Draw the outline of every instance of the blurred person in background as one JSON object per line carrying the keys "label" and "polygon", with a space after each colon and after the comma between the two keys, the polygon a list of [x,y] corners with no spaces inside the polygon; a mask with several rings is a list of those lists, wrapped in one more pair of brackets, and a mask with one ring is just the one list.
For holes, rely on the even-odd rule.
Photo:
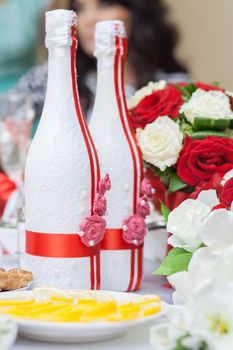
{"label": "blurred person in background", "polygon": [[[78,12],[78,38],[79,44],[77,60],[78,83],[81,102],[85,115],[88,119],[91,113],[95,95],[96,83],[96,60],[93,55],[94,49],[94,37],[95,25],[97,21],[116,19],[121,20],[125,23],[128,39],[128,55],[125,68],[126,97],[129,97],[138,89],[145,85],[150,81],[154,81],[163,79],[169,82],[186,81],[190,79],[186,67],[176,59],[174,52],[178,42],[178,35],[176,29],[167,19],[168,11],[162,0],[71,0],[69,3],[69,8]],[[36,115],[39,119],[43,106],[47,81],[47,63],[33,68],[22,78],[16,88],[17,91],[21,91],[27,93],[32,96]]]}
{"label": "blurred person in background", "polygon": [[[145,85],[150,81],[154,81],[163,79],[169,82],[186,81],[190,79],[186,69],[175,57],[174,51],[178,42],[178,35],[174,26],[170,24],[167,18],[168,12],[163,0],[71,0],[69,3],[69,8],[78,12],[78,36],[79,46],[77,58],[78,85],[82,107],[88,120],[90,116],[94,101],[96,85],[96,60],[93,55],[94,49],[94,34],[96,22],[106,20],[112,20],[116,19],[121,20],[125,23],[128,39],[128,54],[125,69],[125,82],[126,96],[129,97],[138,89]],[[13,91],[26,93],[31,96],[33,103],[36,116],[33,133],[37,126],[42,110],[45,96],[47,80],[47,64],[32,68],[19,82]]]}
{"label": "blurred person in background", "polygon": [[40,34],[40,19],[42,14],[53,2],[53,0],[0,0],[0,31],[1,35],[0,42],[0,93],[5,92],[14,86],[21,77],[32,67],[36,64],[38,43]]}

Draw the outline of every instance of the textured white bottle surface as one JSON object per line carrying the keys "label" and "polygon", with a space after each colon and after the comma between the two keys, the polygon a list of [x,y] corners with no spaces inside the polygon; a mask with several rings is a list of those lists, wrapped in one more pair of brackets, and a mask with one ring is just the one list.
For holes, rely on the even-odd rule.
{"label": "textured white bottle surface", "polygon": [[[108,23],[111,27],[113,21],[106,21],[106,27],[105,36],[96,33],[96,55],[98,60],[97,91],[94,107],[89,127],[97,149],[101,168],[101,174],[109,173],[112,185],[111,190],[106,194],[107,202],[107,211],[106,216],[107,228],[122,228],[122,223],[125,218],[133,213],[134,166],[131,152],[122,126],[115,88],[114,71],[115,40],[114,35],[108,34]],[[101,250],[101,289],[124,291],[128,289],[130,278],[131,250]],[[118,78],[120,81],[120,73],[123,67],[119,67]],[[135,280],[137,276],[137,271],[135,271]],[[120,91],[121,98],[124,92]],[[135,285],[136,279],[133,284]]]}
{"label": "textured white bottle surface", "polygon": [[[90,214],[91,204],[91,174],[89,157],[76,113],[72,88],[71,63],[71,51],[70,44],[64,43],[64,45],[49,48],[49,71],[46,98],[41,120],[27,157],[25,174],[26,208],[26,229],[30,231],[55,234],[64,233],[70,234],[79,232],[79,224],[82,219]],[[22,265],[33,272],[35,285],[47,284],[65,288],[90,288],[90,277],[89,258],[58,258],[37,256],[26,254],[22,259]],[[70,36],[70,26],[67,25],[68,36]],[[63,11],[66,14],[71,11]]]}

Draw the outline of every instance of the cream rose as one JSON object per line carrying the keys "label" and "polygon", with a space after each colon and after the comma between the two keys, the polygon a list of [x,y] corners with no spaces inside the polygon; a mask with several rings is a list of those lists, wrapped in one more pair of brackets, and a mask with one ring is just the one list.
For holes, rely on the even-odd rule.
{"label": "cream rose", "polygon": [[162,81],[154,82],[148,82],[150,83],[146,86],[137,91],[136,92],[134,95],[127,100],[127,106],[129,110],[130,110],[137,106],[146,96],[150,95],[155,91],[164,89],[167,84],[164,80],[160,80]]}
{"label": "cream rose", "polygon": [[168,167],[175,164],[178,158],[180,151],[182,147],[182,142],[183,136],[177,124],[167,116],[163,116],[156,119],[153,123],[149,124],[148,123],[144,129],[137,129],[137,137],[143,156],[144,160],[159,168],[162,172]]}
{"label": "cream rose", "polygon": [[192,95],[191,99],[186,103],[181,106],[180,112],[185,114],[188,121],[193,124],[195,117],[206,117],[214,119],[220,119],[233,118],[233,114],[231,110],[229,98],[221,91],[205,91],[201,89],[197,89]]}

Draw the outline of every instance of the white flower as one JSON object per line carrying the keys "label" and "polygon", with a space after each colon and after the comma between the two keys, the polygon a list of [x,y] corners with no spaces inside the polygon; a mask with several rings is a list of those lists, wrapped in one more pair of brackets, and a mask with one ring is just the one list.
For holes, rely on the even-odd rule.
{"label": "white flower", "polygon": [[160,350],[174,350],[174,345],[175,341],[179,341],[180,345],[185,346],[190,350],[199,350],[201,347],[209,350],[232,350],[233,338],[233,303],[231,302],[233,293],[233,283],[226,283],[212,279],[203,283],[201,287],[196,288],[194,283],[192,284],[194,291],[192,298],[183,306],[170,306],[166,312],[167,322],[163,325],[156,325],[151,330],[151,343],[156,346]]}
{"label": "white flower", "polygon": [[222,182],[221,180],[221,185],[224,186],[224,185],[227,181],[233,177],[233,170],[231,170],[227,172],[223,177]]}
{"label": "white flower", "polygon": [[[200,248],[194,253],[191,259],[188,267],[188,271],[184,271],[173,274],[168,277],[169,283],[175,288],[175,292],[173,294],[173,302],[176,304],[184,304],[191,298],[192,298],[196,288],[201,287],[203,283],[206,283],[206,279],[215,278],[218,274],[222,274],[219,268],[217,268],[219,257],[212,254],[208,248]],[[203,276],[207,276],[204,279]]]}
{"label": "white flower", "polygon": [[233,293],[233,283],[224,283],[218,280],[213,280],[208,282],[200,288],[197,289],[192,298],[188,301],[186,310],[187,310],[187,327],[192,335],[197,336],[206,341],[210,349],[219,350],[232,350],[233,338],[233,303],[231,302]]}
{"label": "white flower", "polygon": [[156,82],[148,82],[150,83],[146,86],[137,91],[134,95],[127,100],[127,106],[129,110],[130,110],[137,106],[146,96],[150,95],[155,91],[164,89],[167,83],[163,80]]}
{"label": "white flower", "polygon": [[200,192],[197,198],[200,201],[210,206],[211,208],[219,204],[219,200],[217,196],[216,190],[211,189],[209,190],[204,190]]}
{"label": "white flower", "polygon": [[233,260],[233,245],[228,248],[220,255],[213,254],[209,248],[207,247],[199,249],[194,253],[191,259],[188,267],[188,271],[180,272],[174,274],[168,277],[169,283],[175,288],[175,292],[173,294],[173,302],[176,304],[185,304],[189,299],[193,297],[195,290],[202,287],[208,280],[213,280],[213,279],[221,281],[224,283],[228,282],[233,283],[233,276],[232,272]]}
{"label": "white flower", "polygon": [[171,350],[175,349],[177,342],[179,338],[184,336],[186,332],[184,330],[180,329],[174,325],[170,324],[166,322],[166,323],[159,324],[154,326],[150,329],[150,340],[151,344],[155,347],[156,350]]}
{"label": "white flower", "polygon": [[167,241],[174,247],[179,247],[183,248],[188,251],[192,252],[196,250],[202,242],[200,235],[200,229],[204,221],[211,212],[211,207],[208,205],[198,200],[188,199],[183,202],[169,214],[167,226],[167,231],[173,235]]}
{"label": "white flower", "polygon": [[15,341],[17,334],[17,326],[15,322],[9,317],[4,315],[0,315],[0,349],[4,350],[9,349],[12,347]]}
{"label": "white flower", "polygon": [[181,106],[180,112],[183,112],[189,122],[194,123],[194,117],[200,117],[216,119],[224,119],[233,118],[233,113],[231,110],[229,98],[221,91],[205,91],[201,89],[197,89],[192,95],[191,99],[186,103]]}
{"label": "white flower", "polygon": [[200,235],[203,242],[213,253],[218,254],[222,254],[229,246],[233,245],[233,212],[225,209],[219,209],[212,212],[211,213],[202,226],[200,231]]}
{"label": "white flower", "polygon": [[233,92],[229,90],[225,90],[225,94],[231,97],[233,97]]}
{"label": "white flower", "polygon": [[143,156],[144,160],[159,168],[162,172],[168,167],[175,164],[178,158],[180,151],[182,147],[182,142],[183,136],[177,124],[167,116],[163,116],[156,119],[153,123],[147,124],[144,129],[137,129],[137,137]]}

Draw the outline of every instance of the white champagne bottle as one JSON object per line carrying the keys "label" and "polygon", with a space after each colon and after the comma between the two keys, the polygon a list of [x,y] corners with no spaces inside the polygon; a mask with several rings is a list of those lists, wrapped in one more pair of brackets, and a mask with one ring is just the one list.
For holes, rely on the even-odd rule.
{"label": "white champagne bottle", "polygon": [[26,163],[25,175],[26,217],[26,254],[22,258],[22,266],[32,271],[34,278],[34,285],[50,285],[65,288],[75,288],[90,289],[99,288],[99,246],[86,246],[81,240],[80,224],[82,220],[92,214],[92,207],[99,177],[99,166],[96,151],[85,121],[81,111],[76,83],[76,76],[75,59],[77,43],[76,34],[76,15],[73,11],[63,10],[54,10],[46,13],[46,37],[45,44],[49,51],[47,92],[44,106],[39,126],[30,148]]}
{"label": "white champagne bottle", "polygon": [[138,289],[140,285],[142,276],[142,244],[129,244],[123,238],[124,219],[137,212],[137,202],[140,195],[140,187],[143,171],[141,155],[136,142],[134,134],[129,122],[124,93],[124,64],[126,56],[126,36],[123,21],[103,21],[96,24],[95,41],[95,54],[98,63],[97,78],[97,92],[92,115],[89,126],[94,141],[96,146],[101,167],[101,173],[108,171],[113,186],[107,196],[108,209],[106,215],[107,228],[104,240],[101,244],[101,289],[124,291],[129,291]]}

